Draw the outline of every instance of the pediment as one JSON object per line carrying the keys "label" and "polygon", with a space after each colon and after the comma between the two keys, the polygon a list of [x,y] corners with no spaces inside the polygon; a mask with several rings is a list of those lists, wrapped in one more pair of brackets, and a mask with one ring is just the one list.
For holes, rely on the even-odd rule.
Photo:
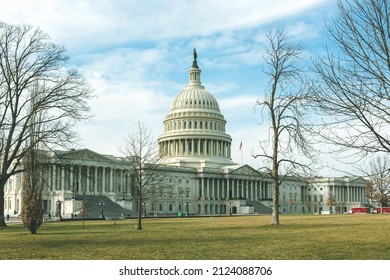
{"label": "pediment", "polygon": [[112,159],[108,156],[102,155],[91,150],[87,149],[81,149],[77,150],[72,150],[65,152],[59,156],[61,157],[61,158],[69,160],[94,161],[98,161],[103,162],[101,161],[108,162],[112,162]]}
{"label": "pediment", "polygon": [[350,180],[350,184],[352,183],[365,185],[366,181],[364,178],[360,177],[356,177]]}
{"label": "pediment", "polygon": [[234,175],[251,176],[259,176],[263,174],[257,170],[253,168],[248,165],[244,165],[240,167],[230,172],[229,171],[229,175]]}

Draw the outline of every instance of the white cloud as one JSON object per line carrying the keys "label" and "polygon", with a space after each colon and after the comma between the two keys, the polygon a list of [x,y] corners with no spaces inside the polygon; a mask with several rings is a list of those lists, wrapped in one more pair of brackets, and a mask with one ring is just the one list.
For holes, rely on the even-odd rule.
{"label": "white cloud", "polygon": [[[267,132],[258,125],[259,117],[253,110],[256,100],[263,87],[260,62],[267,25],[280,22],[289,24],[289,32],[298,39],[314,38],[318,32],[320,19],[313,24],[306,17],[309,10],[311,18],[321,15],[325,0],[251,0],[243,1],[221,0],[200,1],[178,0],[145,1],[73,0],[64,1],[56,0],[14,1],[0,0],[0,20],[11,23],[27,23],[40,27],[51,36],[54,42],[63,45],[69,50],[72,60],[90,82],[97,98],[91,101],[92,113],[95,117],[93,123],[78,126],[83,141],[82,145],[103,153],[118,154],[117,148],[122,144],[125,136],[133,129],[135,121],[140,120],[152,129],[156,139],[163,129],[163,121],[175,96],[185,87],[188,80],[187,71],[192,61],[192,49],[197,48],[199,56],[198,61],[202,71],[202,80],[207,89],[216,97],[228,123],[228,132],[233,138],[232,152],[234,161],[240,162],[241,154],[238,148],[241,140],[244,148],[243,161],[256,166],[256,161],[250,156],[250,150],[256,149],[259,140]],[[314,7],[322,7],[318,12]]]}
{"label": "white cloud", "polygon": [[304,11],[322,3],[325,0],[314,0],[310,1],[300,0],[278,1],[224,1],[220,0],[202,1],[123,1],[71,0],[64,2],[59,0],[9,1],[5,4],[2,0],[0,16],[4,21],[12,23],[19,23],[23,22],[42,27],[46,31],[52,36],[54,40],[66,45],[70,48],[79,47],[87,48],[97,46],[115,45],[138,41],[154,41],[196,36],[207,36],[216,32],[246,28],[265,23]]}

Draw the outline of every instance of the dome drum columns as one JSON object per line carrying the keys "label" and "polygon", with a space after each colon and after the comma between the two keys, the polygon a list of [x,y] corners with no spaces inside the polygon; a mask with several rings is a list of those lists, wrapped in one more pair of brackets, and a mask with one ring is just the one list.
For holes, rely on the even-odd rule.
{"label": "dome drum columns", "polygon": [[166,156],[206,156],[231,158],[231,145],[230,141],[208,139],[191,138],[187,139],[179,139],[160,141],[159,148],[160,155],[163,157]]}

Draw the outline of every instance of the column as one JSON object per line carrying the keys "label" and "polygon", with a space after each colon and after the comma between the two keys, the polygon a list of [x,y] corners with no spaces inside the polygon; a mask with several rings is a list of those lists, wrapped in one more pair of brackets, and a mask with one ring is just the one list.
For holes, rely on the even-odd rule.
{"label": "column", "polygon": [[203,197],[204,199],[205,195],[205,191],[204,178],[201,178],[201,197]]}
{"label": "column", "polygon": [[231,188],[230,185],[230,179],[226,179],[227,192],[226,197],[228,199],[230,199]]}
{"label": "column", "polygon": [[83,191],[81,182],[82,172],[82,167],[80,164],[78,170],[78,175],[77,182],[79,189],[79,193],[81,190],[81,194],[83,194],[84,189]]}
{"label": "column", "polygon": [[75,195],[76,191],[76,187],[73,181],[73,167],[72,164],[69,168],[70,176],[69,175],[70,179],[70,189]]}
{"label": "column", "polygon": [[97,193],[98,191],[98,167],[95,166],[94,169],[95,170],[94,175],[95,173],[94,181],[95,185],[94,186],[94,193]]}
{"label": "column", "polygon": [[114,191],[114,176],[113,178],[114,174],[114,170],[113,168],[109,168],[109,191],[112,192]]}
{"label": "column", "polygon": [[105,175],[106,170],[105,167],[102,167],[102,187],[101,185],[102,189],[102,193],[105,193],[106,192]]}
{"label": "column", "polygon": [[65,170],[64,166],[61,166],[61,180],[60,180],[61,182],[60,189],[64,191],[65,191]]}
{"label": "column", "polygon": [[86,171],[87,175],[86,182],[86,191],[87,193],[91,193],[90,191],[91,177],[90,170],[90,166],[86,166]]}
{"label": "column", "polygon": [[215,199],[215,181],[213,177],[211,180],[210,178],[211,182],[211,194],[210,198]]}
{"label": "column", "polygon": [[52,186],[53,190],[57,190],[57,175],[56,168],[57,170],[56,164],[53,164],[52,169]]}

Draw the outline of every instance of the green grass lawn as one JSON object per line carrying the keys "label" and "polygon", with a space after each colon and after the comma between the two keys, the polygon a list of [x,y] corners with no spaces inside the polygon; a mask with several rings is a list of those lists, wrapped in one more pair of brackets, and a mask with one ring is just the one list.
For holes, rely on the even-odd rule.
{"label": "green grass lawn", "polygon": [[135,230],[136,220],[117,221],[115,226],[112,221],[86,221],[84,229],[81,221],[54,223],[46,223],[38,230],[38,234],[32,236],[23,225],[12,224],[0,232],[0,258],[4,260],[19,259],[45,259],[99,260],[110,259],[117,260],[132,259],[153,260],[158,259],[175,260],[230,260],[234,259],[297,260],[345,260],[390,259],[390,215],[283,215],[280,226],[270,226],[271,216],[206,217],[202,218],[160,218],[143,220],[143,231]]}

